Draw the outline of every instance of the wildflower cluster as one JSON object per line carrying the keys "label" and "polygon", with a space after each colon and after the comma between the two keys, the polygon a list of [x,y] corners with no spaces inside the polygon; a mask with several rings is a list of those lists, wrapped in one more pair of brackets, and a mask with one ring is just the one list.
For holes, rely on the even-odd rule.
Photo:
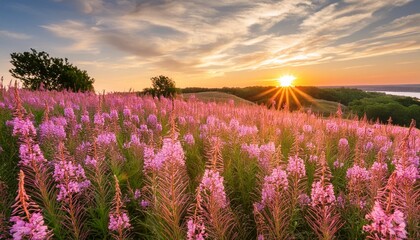
{"label": "wildflower cluster", "polygon": [[86,177],[84,170],[80,164],[75,164],[71,161],[60,161],[54,164],[54,173],[53,175],[54,179],[57,183],[57,187],[59,191],[57,198],[58,201],[66,201],[71,195],[80,193],[86,189],[90,185],[90,181]]}

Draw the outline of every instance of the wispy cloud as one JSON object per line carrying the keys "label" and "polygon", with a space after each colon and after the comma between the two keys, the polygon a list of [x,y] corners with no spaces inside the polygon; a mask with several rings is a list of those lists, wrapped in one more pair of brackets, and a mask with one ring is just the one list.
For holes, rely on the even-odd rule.
{"label": "wispy cloud", "polygon": [[31,39],[31,36],[26,34],[22,33],[13,32],[4,30],[0,30],[0,37],[2,36],[13,39],[20,40],[24,40]]}
{"label": "wispy cloud", "polygon": [[43,27],[59,37],[71,40],[73,44],[67,50],[94,53],[100,53],[110,48],[128,56],[135,56],[131,61],[136,62],[127,66],[138,66],[144,64],[152,68],[161,68],[173,71],[193,74],[203,72],[214,74],[243,70],[275,68],[282,66],[297,66],[399,53],[411,52],[420,50],[420,14],[415,14],[392,20],[385,20],[386,13],[392,9],[408,3],[412,0],[349,0],[332,3],[324,0],[310,1],[285,0],[278,2],[234,0],[226,1],[181,1],[147,0],[136,1],[120,0],[113,3],[98,0],[80,1],[81,11],[89,16],[89,21],[71,20],[49,24]]}

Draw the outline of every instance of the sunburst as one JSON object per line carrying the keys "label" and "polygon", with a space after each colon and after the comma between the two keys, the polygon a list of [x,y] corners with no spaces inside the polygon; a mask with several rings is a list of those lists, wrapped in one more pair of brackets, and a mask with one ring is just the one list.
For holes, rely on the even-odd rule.
{"label": "sunburst", "polygon": [[276,79],[278,86],[274,88],[268,90],[257,95],[257,97],[263,96],[271,93],[276,91],[270,98],[268,104],[272,107],[277,109],[281,109],[290,110],[290,103],[292,99],[299,109],[303,108],[301,102],[299,98],[304,99],[316,105],[318,104],[312,97],[294,86],[294,82],[297,78],[293,75],[287,74],[289,75],[284,75]]}

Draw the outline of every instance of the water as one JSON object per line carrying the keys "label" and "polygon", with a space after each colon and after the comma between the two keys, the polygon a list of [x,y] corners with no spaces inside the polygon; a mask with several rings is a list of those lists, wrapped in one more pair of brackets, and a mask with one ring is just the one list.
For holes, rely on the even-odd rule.
{"label": "water", "polygon": [[420,92],[398,92],[382,91],[376,91],[374,92],[379,92],[384,93],[389,95],[406,96],[411,97],[415,97],[419,99],[420,99]]}

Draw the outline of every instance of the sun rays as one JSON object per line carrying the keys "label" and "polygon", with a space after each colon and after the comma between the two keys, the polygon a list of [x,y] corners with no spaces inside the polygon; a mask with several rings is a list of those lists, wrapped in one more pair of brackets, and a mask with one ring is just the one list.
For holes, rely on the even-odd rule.
{"label": "sun rays", "polygon": [[297,78],[292,75],[284,75],[277,79],[278,86],[269,89],[257,95],[257,97],[268,96],[273,95],[269,99],[267,103],[269,107],[274,108],[278,110],[281,109],[285,109],[289,110],[292,105],[298,109],[302,109],[302,101],[307,101],[312,103],[310,104],[318,105],[317,101],[309,95],[294,86],[294,82]]}

